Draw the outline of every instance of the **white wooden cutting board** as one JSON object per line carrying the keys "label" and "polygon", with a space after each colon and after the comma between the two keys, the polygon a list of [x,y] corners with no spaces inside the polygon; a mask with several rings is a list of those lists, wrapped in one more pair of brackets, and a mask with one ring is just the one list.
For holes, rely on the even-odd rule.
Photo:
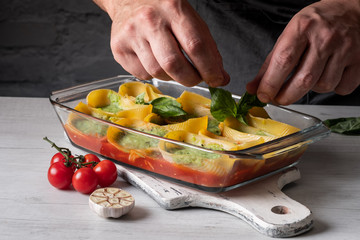
{"label": "white wooden cutting board", "polygon": [[294,167],[262,180],[227,192],[217,193],[209,193],[183,186],[134,170],[117,165],[120,176],[133,185],[141,189],[151,197],[162,207],[169,210],[190,207],[202,207],[222,211],[234,215],[249,224],[258,231],[270,237],[289,237],[297,235],[307,231],[312,227],[313,221],[311,212],[308,208],[285,195],[281,190],[285,185],[299,179],[301,173]]}

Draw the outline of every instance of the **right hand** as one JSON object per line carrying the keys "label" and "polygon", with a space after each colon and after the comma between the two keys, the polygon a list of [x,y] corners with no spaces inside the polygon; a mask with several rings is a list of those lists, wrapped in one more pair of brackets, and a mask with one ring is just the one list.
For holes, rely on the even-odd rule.
{"label": "right hand", "polygon": [[111,41],[111,47],[115,60],[127,71],[136,77],[144,80],[154,78],[165,80],[172,79],[186,86],[193,86],[203,81],[212,87],[216,87],[226,85],[229,81],[230,77],[224,70],[221,56],[206,24],[186,0],[95,0],[95,2],[107,12],[112,20]]}

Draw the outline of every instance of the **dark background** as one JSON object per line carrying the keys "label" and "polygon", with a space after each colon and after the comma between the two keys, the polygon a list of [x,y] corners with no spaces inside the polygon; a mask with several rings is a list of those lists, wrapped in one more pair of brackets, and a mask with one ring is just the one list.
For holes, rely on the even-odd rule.
{"label": "dark background", "polygon": [[47,97],[53,91],[91,81],[127,73],[114,61],[110,48],[110,37],[111,21],[107,14],[90,0],[63,0],[59,1],[45,0],[1,0],[0,19],[0,96]]}
{"label": "dark background", "polygon": [[[110,39],[111,21],[107,14],[103,11],[91,0],[62,0],[58,1],[46,0],[0,0],[0,96],[48,97],[51,92],[84,83],[123,74],[128,74],[113,58],[110,47]],[[286,23],[269,19],[270,13],[254,8],[249,9],[246,2],[229,0],[217,1],[210,1],[205,4],[200,4],[195,0],[191,0],[195,8],[208,24],[223,56],[225,69],[230,73],[232,81],[226,88],[236,94],[242,94],[245,90],[245,83],[251,80],[256,74],[267,54],[270,50]],[[360,86],[353,94],[343,97],[332,93],[319,95],[310,93],[298,103],[337,105],[360,105]],[[235,32],[216,24],[222,21],[224,25],[235,24]],[[266,20],[266,24],[257,24],[262,21],[247,22],[253,18]],[[216,15],[211,15],[207,9],[212,7],[218,11],[211,11]],[[255,32],[257,39],[250,38]],[[254,47],[242,47],[248,46],[250,42]],[[246,20],[241,18],[246,15]],[[321,99],[326,95],[326,100]],[[238,4],[242,6],[239,10]],[[290,19],[291,14],[286,18]]]}

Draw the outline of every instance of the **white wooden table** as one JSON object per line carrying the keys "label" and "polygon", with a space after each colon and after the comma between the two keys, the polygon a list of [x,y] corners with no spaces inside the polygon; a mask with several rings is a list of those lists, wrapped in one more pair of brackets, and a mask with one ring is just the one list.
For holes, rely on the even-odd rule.
{"label": "white wooden table", "polygon": [[[103,219],[92,212],[88,206],[88,195],[84,195],[72,190],[63,191],[55,189],[47,182],[47,171],[51,156],[56,152],[42,139],[45,135],[61,146],[72,148],[75,154],[84,154],[85,152],[74,147],[65,140],[63,129],[47,98],[22,98],[0,97],[0,239],[151,239],[270,239],[256,231],[252,227],[233,216],[222,212],[198,208],[181,209],[172,211],[164,210],[146,194],[119,178],[115,185],[131,193],[136,199],[135,209],[120,219]],[[329,137],[311,145],[304,155],[298,167],[303,178],[283,189],[286,195],[308,207],[313,212],[314,226],[312,230],[295,238],[298,239],[337,239],[359,239],[360,229],[360,137],[331,134]],[[353,116],[360,116],[360,107],[332,106],[316,106],[292,105],[293,109],[316,116],[323,120],[329,118]]]}

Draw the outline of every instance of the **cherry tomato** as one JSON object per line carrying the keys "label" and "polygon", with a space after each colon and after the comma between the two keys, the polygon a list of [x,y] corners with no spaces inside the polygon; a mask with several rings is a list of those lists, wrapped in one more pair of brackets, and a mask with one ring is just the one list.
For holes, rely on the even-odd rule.
{"label": "cherry tomato", "polygon": [[[51,165],[57,162],[65,162],[66,160],[64,156],[59,152],[55,154],[52,158],[50,162],[50,166]],[[76,164],[74,163],[72,163],[72,168],[74,173],[76,169]],[[72,155],[69,157],[73,157]]]}
{"label": "cherry tomato", "polygon": [[79,168],[74,174],[72,178],[72,183],[75,189],[76,190],[81,193],[86,194],[92,193],[96,188],[98,184],[98,179],[97,175],[92,168]]}
{"label": "cherry tomato", "polygon": [[53,186],[59,189],[65,189],[69,187],[72,181],[72,178],[74,173],[72,168],[70,167],[66,167],[63,162],[54,162],[50,167],[48,171],[48,180],[52,186]]}
{"label": "cherry tomato", "polygon": [[117,177],[117,169],[115,165],[112,161],[108,160],[104,160],[99,163],[93,168],[94,171],[98,177],[99,185],[102,187],[107,187],[114,183],[116,181]]}
{"label": "cherry tomato", "polygon": [[[86,154],[84,157],[84,163],[94,162],[99,163],[100,161],[100,160],[96,155],[92,154]],[[87,165],[84,167],[91,168],[94,166],[91,164]]]}

